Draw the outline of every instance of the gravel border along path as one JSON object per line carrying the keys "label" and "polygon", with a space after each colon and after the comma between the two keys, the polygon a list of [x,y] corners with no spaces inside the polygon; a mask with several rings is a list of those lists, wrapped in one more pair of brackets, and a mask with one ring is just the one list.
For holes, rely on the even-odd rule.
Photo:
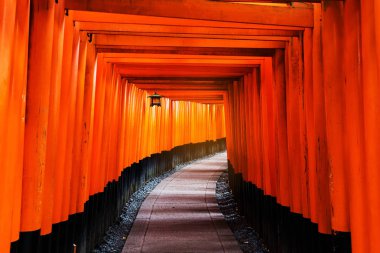
{"label": "gravel border along path", "polygon": [[236,202],[228,184],[228,172],[223,172],[219,178],[216,185],[216,197],[219,207],[234,235],[239,244],[242,251],[246,253],[268,253],[269,251],[264,245],[258,234],[254,230],[252,227],[250,227],[244,217],[239,215]]}

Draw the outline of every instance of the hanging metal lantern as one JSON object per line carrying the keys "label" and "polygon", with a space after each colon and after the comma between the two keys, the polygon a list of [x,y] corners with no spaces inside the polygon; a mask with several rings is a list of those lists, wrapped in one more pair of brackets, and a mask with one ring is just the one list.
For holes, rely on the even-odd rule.
{"label": "hanging metal lantern", "polygon": [[151,99],[150,107],[151,106],[152,108],[153,106],[157,106],[161,107],[161,97],[163,97],[155,92],[153,95],[147,97]]}

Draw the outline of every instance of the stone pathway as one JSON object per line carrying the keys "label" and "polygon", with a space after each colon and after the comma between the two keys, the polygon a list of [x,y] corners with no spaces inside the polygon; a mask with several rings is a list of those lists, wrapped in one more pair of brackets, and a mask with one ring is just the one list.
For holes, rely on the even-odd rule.
{"label": "stone pathway", "polygon": [[223,171],[227,169],[226,153],[221,153],[209,158],[197,161],[185,167],[180,171],[175,173],[162,181],[150,194],[145,200],[140,209],[122,252],[124,253],[147,252],[152,252],[156,253],[165,252],[241,252],[237,242],[220,211],[215,198],[215,192],[216,182]]}

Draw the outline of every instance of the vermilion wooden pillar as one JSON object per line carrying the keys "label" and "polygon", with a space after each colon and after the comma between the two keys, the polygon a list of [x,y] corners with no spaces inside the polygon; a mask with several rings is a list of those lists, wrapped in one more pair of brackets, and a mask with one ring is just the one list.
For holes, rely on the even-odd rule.
{"label": "vermilion wooden pillar", "polygon": [[286,49],[287,57],[287,85],[286,89],[287,107],[288,154],[290,177],[290,188],[291,196],[290,200],[291,206],[291,211],[297,213],[302,214],[303,207],[302,202],[302,195],[306,192],[302,192],[301,181],[304,163],[303,151],[301,146],[300,125],[300,98],[303,84],[301,83],[300,68],[303,68],[300,64],[301,50],[301,46],[299,38],[294,37],[290,42],[288,48]]}
{"label": "vermilion wooden pillar", "polygon": [[51,88],[49,100],[49,109],[46,151],[46,164],[44,178],[44,187],[42,203],[43,205],[42,215],[41,234],[44,235],[51,233],[53,220],[53,210],[56,191],[55,193],[54,189],[57,168],[56,163],[58,155],[59,155],[57,151],[59,146],[57,141],[60,133],[59,129],[60,125],[60,104],[62,72],[62,68],[64,27],[64,17],[63,8],[64,10],[63,2],[55,4],[54,19],[53,50],[52,52],[51,75]]}
{"label": "vermilion wooden pillar", "polygon": [[54,16],[55,4],[53,0],[36,0],[31,2],[31,10],[33,10],[31,17],[29,49],[28,76],[27,96],[26,101],[27,111],[25,129],[25,139],[24,158],[23,181],[21,223],[21,231],[32,231],[40,229],[42,216],[43,204],[44,179],[46,160],[46,151],[48,123],[49,107],[51,83],[51,65],[53,44],[52,46],[54,27]]}
{"label": "vermilion wooden pillar", "polygon": [[247,79],[246,81],[244,77],[240,79],[238,87],[239,98],[237,100],[239,115],[240,120],[235,123],[239,123],[239,133],[238,133],[240,145],[239,144],[240,152],[239,150],[240,155],[240,159],[239,160],[240,164],[239,166],[241,169],[243,180],[247,180],[247,174],[248,176],[247,169],[248,171],[247,160],[247,120],[245,116],[247,112],[246,107],[245,99],[246,93]]}
{"label": "vermilion wooden pillar", "polygon": [[[364,111],[364,148],[365,152],[364,159],[365,163],[364,172],[364,190],[367,202],[364,220],[368,226],[366,233],[368,236],[366,240],[369,248],[369,252],[380,252],[379,238],[380,232],[380,218],[379,214],[380,206],[380,197],[379,193],[380,177],[380,158],[379,154],[380,150],[380,133],[378,127],[380,124],[380,102],[379,98],[380,90],[380,22],[379,18],[380,10],[380,6],[379,1],[370,0],[366,1],[360,1],[361,7],[360,19],[361,23],[361,32],[362,68],[362,79]],[[352,243],[356,250],[361,244]]]}
{"label": "vermilion wooden pillar", "polygon": [[106,85],[103,80],[105,77],[105,64],[102,60],[101,56],[98,56],[97,61],[96,89],[95,94],[95,109],[96,114],[94,114],[94,119],[93,134],[92,132],[93,138],[93,145],[92,149],[91,156],[90,166],[92,173],[90,180],[90,188],[89,192],[91,196],[92,195],[98,192],[99,186],[99,181],[98,177],[100,168],[100,163],[99,159],[101,152],[101,136],[103,128],[104,101],[104,98]]}
{"label": "vermilion wooden pillar", "polygon": [[[345,144],[346,139],[344,137],[345,130],[344,107],[345,104],[344,87],[345,80],[342,59],[344,53],[342,45],[344,45],[344,38],[343,29],[335,29],[335,27],[343,27],[341,15],[343,8],[343,3],[335,3],[327,7],[323,14],[323,21],[322,26],[325,28],[322,30],[323,52],[323,68],[326,112],[326,128],[329,159],[331,168],[330,185],[330,190],[332,206],[332,228],[339,231],[348,231],[349,227],[349,217],[347,174],[344,169],[347,167]],[[330,26],[331,22],[335,26]]]}
{"label": "vermilion wooden pillar", "polygon": [[68,217],[70,213],[71,205],[71,198],[70,194],[71,190],[73,166],[74,154],[74,146],[76,142],[75,136],[76,105],[77,101],[81,95],[80,91],[81,87],[78,87],[79,60],[80,58],[80,35],[79,28],[75,26],[73,36],[73,46],[71,67],[73,68],[71,74],[71,79],[69,83],[70,89],[70,93],[69,97],[65,98],[67,103],[64,105],[68,107],[68,119],[67,129],[66,148],[64,166],[64,172],[63,183],[61,187],[63,188],[62,203],[62,207],[61,212],[60,221],[67,221]]}
{"label": "vermilion wooden pillar", "polygon": [[72,157],[71,164],[67,164],[71,169],[70,192],[70,204],[69,215],[75,214],[81,205],[78,200],[80,193],[80,185],[83,181],[83,177],[81,176],[83,172],[83,168],[81,165],[81,159],[83,158],[82,145],[82,136],[83,130],[82,126],[83,122],[84,95],[85,91],[86,66],[87,58],[87,42],[88,38],[86,33],[81,32],[79,35],[79,42],[78,67],[77,79],[75,83],[76,85],[76,97],[75,106],[73,106],[75,114],[72,119],[71,125],[73,125],[73,135],[69,138],[73,139],[72,153]]}
{"label": "vermilion wooden pillar", "polygon": [[109,142],[110,130],[112,131],[111,125],[112,115],[111,113],[113,97],[115,89],[115,80],[117,73],[115,73],[113,64],[106,63],[106,75],[103,81],[105,86],[104,109],[103,119],[101,123],[102,124],[101,145],[101,151],[98,157],[99,161],[100,159],[98,174],[96,175],[99,179],[97,192],[102,192],[104,185],[108,182],[107,177],[108,169],[107,162],[108,164],[109,148],[110,143]]}
{"label": "vermilion wooden pillar", "polygon": [[265,193],[272,196],[276,196],[276,181],[277,176],[276,169],[278,169],[274,167],[275,160],[274,139],[275,134],[274,129],[274,110],[273,99],[274,87],[273,83],[272,60],[271,58],[266,58],[261,66],[261,78],[260,88],[261,126],[262,148],[263,170],[263,174],[264,184],[263,188]]}
{"label": "vermilion wooden pillar", "polygon": [[260,99],[260,95],[261,79],[260,69],[255,70],[256,77],[254,80],[252,91],[251,95],[253,103],[252,105],[253,109],[252,108],[253,114],[253,120],[251,123],[253,124],[252,129],[253,127],[253,142],[255,143],[254,148],[254,162],[253,166],[254,170],[254,177],[256,180],[252,182],[255,183],[257,187],[262,188],[263,186],[263,166],[262,162],[261,143],[261,116]]}
{"label": "vermilion wooden pillar", "polygon": [[[339,60],[344,70],[344,83],[342,83],[343,94],[339,96],[344,96],[345,104],[343,107],[344,127],[344,143],[340,144],[344,146],[345,162],[344,171],[347,181],[345,189],[348,195],[349,213],[349,229],[351,232],[351,239],[353,252],[369,252],[366,234],[367,229],[366,222],[366,203],[369,203],[364,190],[365,181],[363,172],[364,156],[366,151],[364,145],[364,118],[366,114],[363,107],[363,84],[361,78],[362,71],[359,35],[361,32],[360,15],[360,5],[359,1],[347,0],[344,4],[340,4],[339,15],[336,11],[334,15],[343,19],[342,26],[344,40],[341,45],[342,53]],[[329,8],[332,8],[339,5],[336,3]]]}
{"label": "vermilion wooden pillar", "polygon": [[317,214],[318,206],[318,194],[317,187],[318,189],[316,167],[316,152],[317,148],[316,139],[314,113],[315,107],[314,109],[313,78],[313,33],[312,29],[305,29],[303,36],[304,54],[303,53],[304,71],[304,92],[303,108],[304,116],[305,136],[304,138],[305,142],[304,146],[307,151],[305,151],[305,157],[308,174],[306,179],[308,180],[308,186],[307,190],[309,198],[308,207],[308,213],[306,217],[310,218],[314,222],[318,222]]}
{"label": "vermilion wooden pillar", "polygon": [[253,120],[253,106],[252,108],[253,102],[252,95],[254,86],[258,84],[254,81],[254,77],[256,77],[255,71],[252,71],[252,73],[249,73],[244,76],[245,94],[246,94],[245,98],[246,116],[246,131],[247,129],[246,136],[247,140],[246,142],[247,148],[246,146],[247,152],[247,163],[246,180],[252,182],[254,181],[254,173],[253,166],[255,158],[254,155],[254,148],[255,144],[252,140],[254,135],[252,124]]}
{"label": "vermilion wooden pillar", "polygon": [[73,43],[73,22],[71,16],[64,16],[64,32],[63,43],[62,66],[61,83],[60,102],[58,118],[59,116],[59,133],[57,141],[57,154],[55,163],[54,182],[54,197],[53,216],[52,223],[59,223],[61,220],[61,214],[62,212],[65,170],[66,154],[68,152],[67,147],[69,116],[69,108],[68,103],[73,95],[73,87],[71,77],[75,64],[73,64],[73,47],[75,46]]}
{"label": "vermilion wooden pillar", "polygon": [[[321,25],[321,4],[314,4],[314,19],[315,25],[313,31],[313,57],[312,62],[313,74],[313,99],[314,117],[315,131],[316,161],[315,168],[317,177],[316,182],[317,180],[315,191],[318,203],[316,212],[319,215],[315,218],[318,222],[318,228],[319,232],[327,234],[331,232],[331,208],[330,187],[329,180],[325,180],[330,176],[330,165],[328,159],[327,147],[326,122],[324,88],[323,75],[322,50]],[[314,221],[312,214],[311,218]]]}
{"label": "vermilion wooden pillar", "polygon": [[274,98],[276,126],[275,130],[276,132],[276,138],[278,161],[277,165],[278,167],[278,189],[278,200],[282,205],[286,206],[290,206],[289,186],[290,178],[289,178],[288,155],[287,132],[286,98],[286,91],[285,68],[285,50],[277,49],[273,61],[274,85],[275,89],[274,94]]}
{"label": "vermilion wooden pillar", "polygon": [[79,176],[80,179],[79,188],[78,205],[77,212],[84,212],[84,203],[89,199],[90,177],[91,173],[90,162],[92,160],[91,155],[93,140],[92,135],[93,131],[94,117],[95,96],[96,72],[97,68],[96,61],[96,56],[95,47],[91,44],[87,43],[86,64],[85,76],[84,91],[83,112],[83,116],[81,126],[81,153],[80,162],[79,166],[82,170]]}
{"label": "vermilion wooden pillar", "polygon": [[121,79],[122,85],[122,90],[121,94],[122,98],[121,105],[121,134],[120,138],[121,140],[119,152],[120,152],[120,158],[118,167],[121,168],[125,168],[127,163],[127,151],[126,153],[127,145],[126,137],[127,127],[127,120],[128,112],[127,107],[128,103],[127,90],[127,83],[125,79]]}
{"label": "vermilion wooden pillar", "polygon": [[19,239],[21,212],[22,182],[24,138],[24,134],[26,94],[28,52],[29,26],[29,1],[20,0],[18,1],[2,1],[0,4],[0,23],[5,24],[0,27],[0,135],[0,157],[2,174],[0,180],[0,239],[0,252],[8,252],[10,247],[10,242]]}

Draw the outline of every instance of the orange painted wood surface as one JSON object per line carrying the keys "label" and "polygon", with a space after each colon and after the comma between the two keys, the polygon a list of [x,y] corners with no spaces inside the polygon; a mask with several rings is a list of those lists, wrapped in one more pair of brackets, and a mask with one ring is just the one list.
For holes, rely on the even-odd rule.
{"label": "orange painted wood surface", "polygon": [[0,192],[0,238],[0,252],[8,252],[10,248],[9,242],[17,240],[19,235],[21,218],[21,208],[22,186],[23,162],[26,93],[28,58],[29,22],[29,1],[2,1],[0,4],[0,23],[5,24],[0,27],[0,137],[0,159],[1,163]]}
{"label": "orange painted wood surface", "polygon": [[[151,16],[183,18],[201,20],[208,20],[224,21],[246,23],[283,25],[309,27],[313,25],[312,10],[309,6],[305,5],[300,8],[290,8],[290,6],[267,6],[263,5],[254,7],[249,5],[237,5],[225,3],[210,2],[203,0],[183,0],[179,1],[169,0],[165,4],[155,3],[145,0],[141,0],[138,2],[125,2],[121,3],[117,1],[92,0],[92,1],[85,0],[83,1],[67,0],[66,5],[69,9],[78,10],[87,10],[95,12],[103,12],[120,13]],[[213,12],[209,12],[209,9],[217,9]]]}
{"label": "orange painted wood surface", "polygon": [[380,53],[379,40],[380,36],[379,31],[380,24],[379,20],[380,6],[378,1],[369,0],[371,1],[360,1],[361,8],[360,19],[356,21],[361,23],[361,47],[362,71],[361,76],[363,97],[364,139],[364,149],[365,153],[363,158],[364,168],[360,166],[359,178],[356,180],[363,180],[359,186],[364,186],[360,196],[368,203],[365,207],[364,214],[360,213],[356,215],[362,215],[360,225],[364,226],[370,235],[365,239],[361,237],[362,244],[353,244],[355,248],[359,250],[363,243],[367,243],[369,248],[367,252],[376,252],[380,250],[380,246],[378,242],[380,219],[378,212],[380,207],[379,186],[380,175],[379,171],[380,161],[379,152],[380,148],[379,143],[379,132],[377,128],[380,122],[379,113],[380,105],[376,95],[379,94],[379,80]]}
{"label": "orange painted wood surface", "polygon": [[94,44],[88,41],[87,34],[74,27],[72,16],[64,16],[63,3],[57,5],[52,1],[32,1],[33,9],[33,17],[29,28],[29,2],[21,1],[2,1],[0,20],[7,25],[1,27],[0,45],[1,51],[0,128],[1,132],[0,155],[2,162],[2,176],[0,180],[0,213],[1,229],[0,252],[9,252],[11,242],[17,241],[20,232],[40,230],[41,235],[50,234],[53,224],[67,220],[70,214],[82,212],[85,203],[91,195],[102,192],[106,184],[118,178],[123,169],[147,156],[181,145],[219,139],[225,136],[224,105],[202,104],[186,101],[173,101],[165,97],[160,108],[149,107],[148,92],[137,88],[122,77],[113,63],[107,63],[101,54],[97,54]]}
{"label": "orange painted wood surface", "polygon": [[[246,6],[198,1],[198,10],[217,5],[220,11],[231,5],[237,13],[191,12],[185,6],[177,13],[163,9],[164,5],[156,3],[148,10],[147,0],[140,3],[123,3],[133,8],[117,11],[125,14],[87,12],[86,8],[101,11],[115,11],[117,0],[108,6],[102,1],[65,1],[77,11],[69,10],[69,16],[64,15],[64,2],[48,0],[0,1],[0,159],[1,163],[0,192],[0,252],[8,252],[11,242],[18,240],[20,232],[40,230],[41,235],[49,234],[53,224],[68,220],[69,215],[81,212],[90,196],[103,191],[106,184],[117,179],[123,169],[145,157],[180,145],[227,137],[228,157],[236,172],[274,198],[277,202],[317,224],[320,233],[330,234],[334,231],[351,232],[352,248],[355,253],[379,253],[380,216],[379,127],[380,20],[380,2],[372,0],[327,1],[305,7]],[[161,107],[150,108],[147,96],[157,90],[164,96]],[[172,7],[190,1],[169,1]],[[93,41],[89,42],[87,32],[94,32]],[[262,14],[246,16],[248,10]],[[268,13],[280,14],[268,17]]]}
{"label": "orange painted wood surface", "polygon": [[[246,76],[237,85],[249,86],[242,89],[234,86],[229,90],[226,101],[227,125],[227,148],[230,161],[238,173],[242,173],[243,177],[276,198],[279,203],[285,206],[318,224],[320,233],[329,233],[333,230],[351,232],[353,252],[378,252],[377,245],[365,235],[369,231],[374,237],[378,235],[377,228],[379,223],[375,214],[377,206],[377,182],[378,176],[374,169],[377,165],[375,156],[369,155],[377,150],[377,131],[370,127],[376,126],[376,104],[375,99],[377,80],[377,45],[374,41],[375,20],[369,15],[360,19],[360,4],[355,1],[328,3],[322,7],[315,3],[315,25],[314,30],[305,29],[302,37],[291,39],[285,51],[278,49],[273,59],[273,81],[266,80],[265,75],[266,71],[265,64],[261,64],[258,69],[262,75],[258,83]],[[250,129],[242,130],[237,122],[249,121]],[[371,12],[367,9],[361,13],[374,13],[375,4],[366,3],[365,7],[371,6]],[[245,143],[247,150],[241,149],[241,142]],[[243,101],[245,109],[237,101]],[[363,19],[367,28],[363,30]],[[270,159],[274,161],[274,166],[269,163]],[[366,65],[360,61],[365,58]],[[366,42],[360,45],[360,39]],[[274,155],[268,160],[268,154]],[[318,23],[322,19],[322,26]]]}
{"label": "orange painted wood surface", "polygon": [[[52,57],[54,25],[54,17],[55,7],[54,3],[47,1],[32,1],[31,6],[35,11],[31,18],[29,51],[28,74],[28,79],[26,103],[27,112],[25,126],[23,166],[22,187],[21,226],[21,230],[31,231],[41,229],[41,224],[44,206],[43,200],[44,178],[46,171],[46,157],[47,137],[50,95],[52,70],[50,67],[52,64]],[[31,220],[29,217],[35,217]]]}

